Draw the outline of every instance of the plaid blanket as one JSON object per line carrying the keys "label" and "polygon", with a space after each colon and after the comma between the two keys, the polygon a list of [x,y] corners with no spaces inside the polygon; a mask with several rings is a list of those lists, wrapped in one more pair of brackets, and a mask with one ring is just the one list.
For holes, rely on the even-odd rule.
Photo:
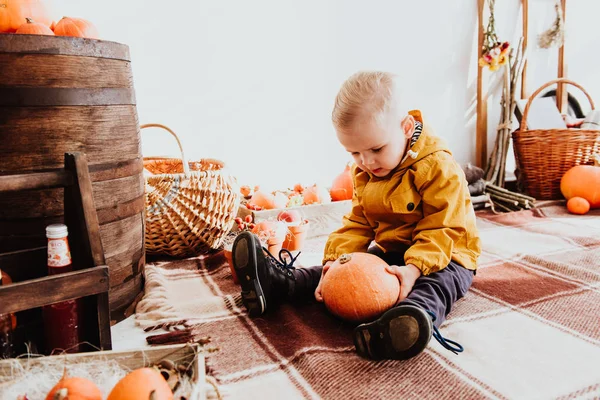
{"label": "plaid blanket", "polygon": [[[382,398],[405,399],[567,399],[600,397],[600,214],[598,209],[585,216],[569,216],[562,205],[499,215],[486,212],[478,212],[478,223],[483,243],[479,269],[470,292],[457,303],[441,330],[443,335],[459,342],[466,348],[463,354],[455,355],[445,350],[434,339],[422,354],[410,360],[373,362],[355,355],[351,337],[352,326],[329,315],[321,303],[283,305],[262,318],[248,319],[240,300],[239,288],[233,284],[227,265],[199,258],[148,265],[146,296],[138,306],[137,321],[143,327],[184,319],[188,321],[186,332],[195,338],[210,337],[213,350],[208,356],[209,372],[231,398],[310,398],[339,399]],[[324,243],[311,243],[307,256],[319,259],[318,250]]]}

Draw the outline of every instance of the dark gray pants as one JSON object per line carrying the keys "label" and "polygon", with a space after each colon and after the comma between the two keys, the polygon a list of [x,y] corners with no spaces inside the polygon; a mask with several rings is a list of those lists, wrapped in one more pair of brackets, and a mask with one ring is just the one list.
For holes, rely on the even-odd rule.
{"label": "dark gray pants", "polygon": [[[474,272],[452,261],[444,269],[426,276],[419,277],[415,283],[412,290],[406,299],[398,305],[408,304],[413,305],[434,313],[436,317],[434,325],[438,327],[443,323],[450,312],[454,303],[465,295],[472,283]],[[294,271],[296,282],[296,288],[294,292],[294,298],[298,299],[313,296],[320,279],[323,267],[319,266],[304,268],[299,268]],[[378,256],[391,265],[404,266],[404,252],[392,252],[384,253],[379,247],[373,246],[367,252]]]}

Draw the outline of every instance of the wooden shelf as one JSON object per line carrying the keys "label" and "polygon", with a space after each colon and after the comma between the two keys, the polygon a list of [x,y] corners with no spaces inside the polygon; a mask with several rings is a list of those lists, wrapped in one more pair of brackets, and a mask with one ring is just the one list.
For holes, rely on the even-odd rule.
{"label": "wooden shelf", "polygon": [[25,174],[0,176],[0,193],[64,187],[64,207],[65,222],[70,233],[69,240],[74,268],[73,272],[64,273],[47,276],[47,247],[40,247],[0,254],[0,267],[12,277],[14,283],[0,286],[0,314],[17,313],[68,300],[82,299],[82,316],[81,325],[83,334],[82,341],[90,343],[94,349],[110,350],[112,346],[111,342],[109,308],[109,270],[106,264],[99,232],[98,218],[94,206],[90,177],[85,155],[80,153],[65,153],[65,166],[63,170]]}

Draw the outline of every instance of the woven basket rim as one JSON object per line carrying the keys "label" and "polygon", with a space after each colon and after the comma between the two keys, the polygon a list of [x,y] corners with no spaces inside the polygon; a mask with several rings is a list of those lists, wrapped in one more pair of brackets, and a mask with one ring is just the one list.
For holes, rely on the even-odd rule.
{"label": "woven basket rim", "polygon": [[[143,163],[149,162],[147,163],[157,164],[161,163],[170,164],[179,163],[183,164],[183,159],[174,157],[173,158],[167,157],[143,157]],[[213,158],[201,158],[197,160],[187,160],[188,165],[190,164],[199,163],[210,164],[222,166],[221,168],[225,168],[225,163],[221,160]]]}
{"label": "woven basket rim", "polygon": [[[547,133],[554,132],[558,133],[561,132],[566,132],[578,134],[584,133],[584,134],[588,133],[593,134],[600,134],[600,128],[599,130],[571,128],[561,128],[547,129],[543,129],[521,130],[520,128],[512,132],[513,134],[522,133],[538,133],[543,132],[541,133],[549,132]],[[565,137],[566,140],[570,137]],[[577,135],[572,135],[575,136]]]}
{"label": "woven basket rim", "polygon": [[[226,168],[225,163],[220,160],[211,158],[204,158],[197,161],[188,161],[189,177],[193,173],[213,171],[214,172],[224,172]],[[148,160],[148,164],[160,166],[162,164],[174,164],[179,165],[183,164],[182,159],[172,158],[174,159],[154,158],[149,158],[144,158],[143,162],[144,168],[152,177],[164,175],[170,175],[174,176],[179,175],[185,175],[184,171],[180,172],[158,173],[154,173],[145,165]],[[209,168],[199,169],[192,169],[193,164],[199,164],[209,166]]]}
{"label": "woven basket rim", "polygon": [[209,173],[218,174],[224,174],[223,170],[203,170],[199,171],[190,171],[187,175],[184,173],[171,173],[153,174],[145,177],[146,180],[153,178],[162,178],[160,179],[169,178],[174,178],[176,177],[181,178],[190,177],[195,178],[199,178],[201,174],[211,174]]}

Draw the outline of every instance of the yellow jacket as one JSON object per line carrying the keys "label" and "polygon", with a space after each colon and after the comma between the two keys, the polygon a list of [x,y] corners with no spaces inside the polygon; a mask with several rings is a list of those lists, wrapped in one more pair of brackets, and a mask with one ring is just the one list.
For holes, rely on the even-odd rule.
{"label": "yellow jacket", "polygon": [[[475,270],[481,250],[475,215],[472,205],[464,172],[454,159],[450,151],[441,139],[433,135],[425,124],[420,136],[410,149],[417,153],[416,158],[406,157],[387,177],[379,178],[354,166],[353,171],[354,193],[352,201],[352,211],[343,218],[343,226],[329,236],[325,249],[323,262],[334,260],[345,253],[366,251],[372,240],[385,251],[402,251],[408,247],[404,258],[405,264],[414,264],[426,275],[443,269],[452,260],[471,270]],[[422,122],[420,111],[412,111],[411,115]]]}

